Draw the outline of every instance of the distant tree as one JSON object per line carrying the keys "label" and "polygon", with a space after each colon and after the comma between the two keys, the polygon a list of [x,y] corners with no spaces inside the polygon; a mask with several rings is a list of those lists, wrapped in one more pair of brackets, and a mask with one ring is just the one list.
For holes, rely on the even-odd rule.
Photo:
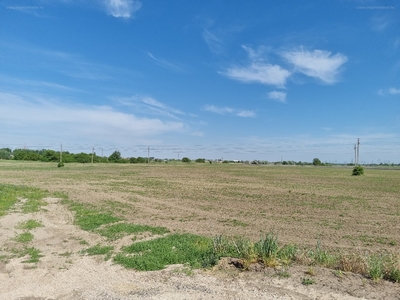
{"label": "distant tree", "polygon": [[187,157],[183,157],[182,160],[182,162],[187,163],[191,162],[191,160]]}
{"label": "distant tree", "polygon": [[121,153],[118,151],[114,151],[108,158],[109,162],[113,162],[116,163],[121,161],[122,157],[121,158]]}
{"label": "distant tree", "polygon": [[143,157],[137,157],[137,163],[146,163],[147,161],[147,159]]}
{"label": "distant tree", "polygon": [[84,152],[77,154],[74,155],[75,161],[75,162],[82,163],[90,163],[91,161],[91,154],[83,153]]}
{"label": "distant tree", "polygon": [[203,158],[199,158],[194,161],[197,163],[205,163],[205,159]]}
{"label": "distant tree", "polygon": [[12,150],[9,148],[4,148],[0,149],[0,159],[3,159],[8,160],[12,158]]}
{"label": "distant tree", "polygon": [[40,160],[44,162],[54,162],[59,161],[59,153],[58,153],[53,150],[43,150],[40,156]]}
{"label": "distant tree", "polygon": [[313,160],[313,164],[314,166],[318,166],[322,165],[321,161],[319,160],[321,159],[315,158]]}

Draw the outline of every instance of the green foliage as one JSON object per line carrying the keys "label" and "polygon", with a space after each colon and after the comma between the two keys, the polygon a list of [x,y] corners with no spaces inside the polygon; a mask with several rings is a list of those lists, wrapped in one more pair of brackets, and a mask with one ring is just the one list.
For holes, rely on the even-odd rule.
{"label": "green foliage", "polygon": [[375,281],[377,281],[383,278],[384,276],[384,264],[381,256],[374,255],[370,257],[368,261],[368,273],[371,279],[372,279]]}
{"label": "green foliage", "polygon": [[119,151],[115,151],[108,157],[108,161],[111,162],[116,163],[121,162],[122,159],[121,154]]}
{"label": "green foliage", "polygon": [[205,159],[203,158],[199,158],[194,161],[197,163],[205,163]]}
{"label": "green foliage", "polygon": [[5,160],[10,160],[12,157],[12,150],[9,148],[1,148],[0,151],[0,160],[4,159]]}
{"label": "green foliage", "polygon": [[313,160],[313,164],[314,166],[318,166],[322,165],[322,164],[319,158],[314,158]]}
{"label": "green foliage", "polygon": [[36,221],[36,220],[31,219],[24,222],[21,222],[17,224],[16,229],[30,230],[33,229],[40,227],[43,227],[43,225],[40,221]]}
{"label": "green foliage", "polygon": [[13,254],[17,256],[18,257],[23,257],[28,255],[30,258],[27,260],[22,261],[22,263],[37,263],[42,256],[43,258],[43,255],[41,255],[41,251],[39,249],[32,247],[26,247],[28,248],[18,249],[12,249]]}
{"label": "green foliage", "polygon": [[123,247],[122,252],[113,257],[115,262],[129,268],[133,268],[137,270],[159,270],[164,268],[168,265],[175,264],[187,264],[193,267],[202,267],[215,261],[212,251],[212,241],[208,238],[190,234],[174,234],[154,240],[135,243],[127,247]]}
{"label": "green foliage", "polygon": [[42,152],[40,156],[40,161],[47,162],[54,162],[59,161],[59,152],[57,152],[53,150],[42,150]]}
{"label": "green foliage", "polygon": [[92,255],[105,255],[107,254],[115,248],[112,246],[102,246],[99,244],[96,245],[87,249],[82,252],[85,253],[91,256]]}
{"label": "green foliage", "polygon": [[33,240],[34,236],[29,232],[26,232],[22,233],[16,236],[14,239],[16,242],[25,243],[27,243]]}
{"label": "green foliage", "polygon": [[63,167],[64,167],[64,163],[63,162],[59,162],[57,166],[58,168]]}
{"label": "green foliage", "polygon": [[364,168],[362,166],[358,165],[354,167],[352,173],[353,176],[357,176],[364,175]]}
{"label": "green foliage", "polygon": [[301,281],[303,285],[311,285],[315,283],[315,280],[311,278],[306,277],[301,279],[303,280]]}
{"label": "green foliage", "polygon": [[22,208],[24,213],[38,211],[40,207],[47,204],[41,199],[48,195],[48,192],[35,188],[3,184],[0,184],[0,216],[4,215],[18,200],[20,198],[27,199]]}
{"label": "green foliage", "polygon": [[278,245],[278,241],[277,237],[273,234],[271,233],[267,233],[269,234],[266,234],[265,238],[261,238],[260,241],[256,243],[256,247],[258,255],[263,262],[267,265],[276,264],[276,259],[279,248]]}
{"label": "green foliage", "polygon": [[187,157],[183,157],[181,161],[185,163],[189,163],[192,161]]}
{"label": "green foliage", "polygon": [[120,221],[121,219],[117,217],[113,216],[109,213],[105,212],[101,212],[85,207],[84,205],[67,200],[64,200],[63,203],[68,204],[70,209],[76,212],[74,223],[79,226],[84,230],[92,231],[96,229],[102,225],[108,224]]}

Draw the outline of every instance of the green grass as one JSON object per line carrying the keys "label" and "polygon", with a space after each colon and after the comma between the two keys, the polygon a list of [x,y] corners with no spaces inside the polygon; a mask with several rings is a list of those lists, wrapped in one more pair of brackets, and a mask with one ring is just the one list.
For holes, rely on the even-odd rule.
{"label": "green grass", "polygon": [[21,210],[25,213],[40,211],[40,207],[47,204],[42,199],[50,194],[47,191],[36,188],[29,187],[16,185],[0,184],[0,216],[5,215],[9,209],[13,207],[20,199],[27,199],[23,205]]}
{"label": "green grass", "polygon": [[83,230],[92,231],[103,225],[117,222],[121,220],[120,218],[114,216],[108,212],[100,212],[95,209],[91,208],[87,206],[67,200],[63,200],[63,203],[68,205],[69,209],[76,213],[74,223],[79,226]]}
{"label": "green grass", "polygon": [[175,264],[187,264],[193,267],[199,267],[207,265],[210,261],[210,256],[212,256],[212,240],[208,238],[190,234],[173,234],[168,236],[149,241],[135,243],[122,249],[122,253],[117,254],[114,258],[114,262],[118,263],[128,268],[133,268],[137,270],[144,270],[148,271],[153,270],[159,270],[164,268],[168,265]]}
{"label": "green grass", "polygon": [[157,234],[159,235],[164,234],[169,232],[169,230],[165,228],[161,227],[154,227],[145,225],[141,225],[125,223],[117,223],[119,224],[114,224],[106,226],[103,228],[96,230],[96,232],[110,240],[115,240],[120,238],[126,235],[137,233],[145,232],[149,232],[153,234]]}
{"label": "green grass", "polygon": [[106,255],[111,251],[113,251],[114,247],[112,246],[102,246],[99,244],[98,244],[94,246],[86,249],[81,252],[91,256],[94,255]]}
{"label": "green grass", "polygon": [[39,221],[31,219],[30,220],[26,220],[28,221],[18,223],[16,227],[14,228],[18,229],[27,230],[31,230],[39,227],[43,227],[43,224]]}
{"label": "green grass", "polygon": [[29,256],[29,259],[22,261],[24,263],[35,263],[39,262],[40,258],[44,256],[42,254],[41,256],[41,251],[39,249],[32,247],[25,247],[27,248],[19,249],[12,249],[12,252],[15,256],[20,257]]}
{"label": "green grass", "polygon": [[25,243],[31,242],[34,239],[34,235],[29,232],[26,232],[22,233],[16,236],[14,239],[16,242]]}

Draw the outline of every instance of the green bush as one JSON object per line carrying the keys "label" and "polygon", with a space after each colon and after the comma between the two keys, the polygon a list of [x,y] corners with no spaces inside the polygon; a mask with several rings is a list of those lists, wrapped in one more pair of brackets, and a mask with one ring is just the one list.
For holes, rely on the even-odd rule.
{"label": "green bush", "polygon": [[352,173],[353,177],[354,176],[364,175],[364,168],[361,166],[358,165],[354,167]]}
{"label": "green bush", "polygon": [[187,157],[183,157],[182,160],[182,162],[186,163],[190,163],[192,161]]}
{"label": "green bush", "polygon": [[57,166],[60,168],[60,167],[64,167],[64,163],[63,162],[59,162]]}

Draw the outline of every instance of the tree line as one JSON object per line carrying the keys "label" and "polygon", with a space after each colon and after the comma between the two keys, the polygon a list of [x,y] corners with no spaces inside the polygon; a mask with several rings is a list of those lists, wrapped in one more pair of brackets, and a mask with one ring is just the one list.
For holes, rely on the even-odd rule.
{"label": "tree line", "polygon": [[[0,159],[7,160],[32,161],[51,162],[60,162],[61,159],[63,163],[91,163],[93,158],[94,163],[145,163],[148,161],[148,158],[140,157],[122,158],[120,151],[114,151],[109,157],[103,156],[99,156],[95,153],[71,153],[67,151],[63,151],[61,156],[59,151],[50,150],[46,149],[39,150],[25,149],[17,149],[13,150],[9,148],[0,148]],[[150,157],[153,161],[156,160],[154,157]]]}

